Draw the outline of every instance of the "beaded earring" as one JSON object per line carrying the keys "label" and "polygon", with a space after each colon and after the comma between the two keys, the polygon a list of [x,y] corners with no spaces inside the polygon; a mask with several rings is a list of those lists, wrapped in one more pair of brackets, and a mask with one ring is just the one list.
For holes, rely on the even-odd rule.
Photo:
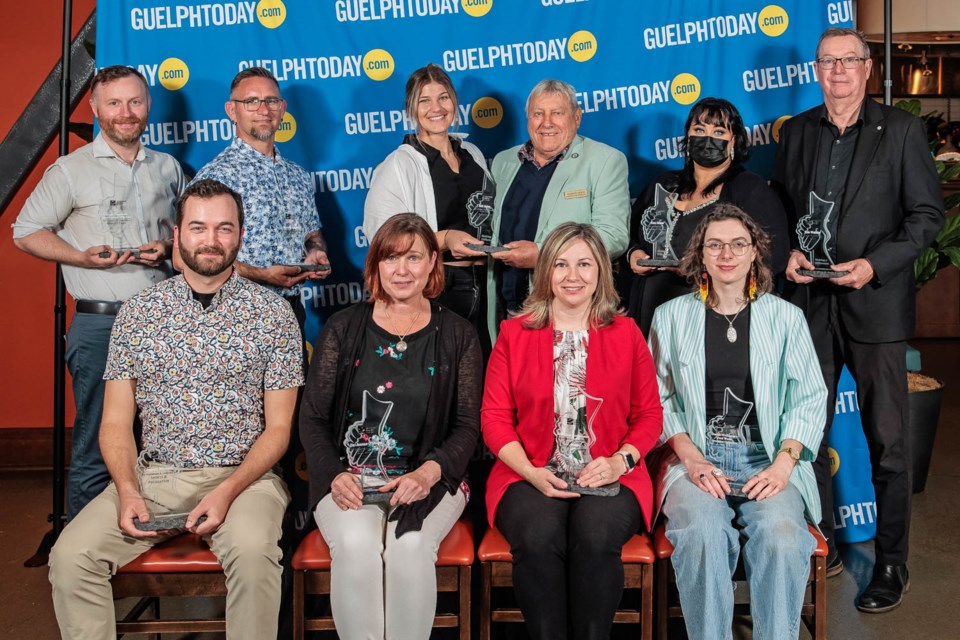
{"label": "beaded earring", "polygon": [[702,301],[706,301],[709,294],[709,280],[708,275],[706,271],[704,271],[701,276],[699,291]]}
{"label": "beaded earring", "polygon": [[754,263],[751,268],[749,279],[748,292],[749,299],[752,301],[756,299],[757,289],[756,266]]}

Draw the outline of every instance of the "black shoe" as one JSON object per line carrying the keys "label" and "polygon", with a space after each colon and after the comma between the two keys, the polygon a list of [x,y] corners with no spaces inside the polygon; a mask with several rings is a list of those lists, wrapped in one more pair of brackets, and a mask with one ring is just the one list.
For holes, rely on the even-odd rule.
{"label": "black shoe", "polygon": [[835,548],[833,548],[828,551],[826,571],[826,577],[829,578],[834,577],[842,573],[844,568],[842,559],[840,556],[839,551]]}
{"label": "black shoe", "polygon": [[876,564],[872,579],[866,589],[861,595],[857,607],[860,611],[868,613],[881,613],[892,610],[901,604],[903,596],[909,589],[909,576],[906,565],[896,565]]}

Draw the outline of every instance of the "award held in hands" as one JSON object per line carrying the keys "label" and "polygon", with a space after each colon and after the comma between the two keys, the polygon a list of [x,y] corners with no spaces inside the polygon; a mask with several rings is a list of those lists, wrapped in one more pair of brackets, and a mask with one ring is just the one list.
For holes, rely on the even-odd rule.
{"label": "award held in hands", "polygon": [[391,499],[393,492],[381,492],[380,488],[388,482],[388,474],[383,462],[385,454],[396,449],[397,442],[387,424],[387,420],[394,406],[394,402],[378,400],[366,390],[363,393],[362,417],[348,427],[345,434],[345,446],[347,460],[352,472],[358,475],[363,495],[363,504],[373,504],[387,502]]}
{"label": "award held in hands", "polygon": [[[168,465],[150,464],[147,452],[145,449],[138,458],[135,469],[141,496],[149,513],[149,520],[141,522],[138,518],[134,518],[134,526],[141,531],[160,531],[181,529],[185,527],[188,515],[198,504],[195,494],[191,492],[186,496],[182,494],[176,481],[180,469]],[[200,524],[206,517],[202,515],[195,524]]]}
{"label": "award held in hands", "polygon": [[616,481],[597,487],[582,487],[577,484],[577,480],[584,467],[593,460],[590,449],[596,440],[592,425],[603,402],[602,398],[594,397],[586,393],[586,338],[578,336],[581,332],[556,332],[561,338],[555,345],[555,359],[558,363],[554,386],[555,422],[554,427],[555,447],[552,455],[546,466],[552,472],[567,483],[567,491],[585,495],[614,496],[619,493],[620,483]]}
{"label": "award held in hands", "polygon": [[708,422],[706,432],[706,458],[722,471],[731,490],[730,496],[743,496],[743,486],[757,470],[752,467],[753,458],[764,456],[762,442],[754,441],[747,421],[754,406],[753,402],[741,400],[727,387],[724,391],[723,414],[715,416]]}
{"label": "award held in hands", "polygon": [[679,260],[671,244],[676,219],[674,207],[676,197],[658,183],[655,189],[655,201],[653,206],[645,209],[641,221],[643,237],[652,246],[650,258],[636,260],[637,266],[658,267],[675,267],[679,265]]}
{"label": "award held in hands", "polygon": [[798,220],[796,228],[798,240],[801,247],[810,263],[814,265],[814,269],[798,269],[797,273],[801,275],[816,278],[828,278],[841,277],[848,272],[836,271],[830,268],[834,261],[832,257],[834,248],[831,242],[833,235],[831,231],[833,224],[831,216],[835,207],[835,203],[821,198],[811,190],[809,200],[808,213]]}

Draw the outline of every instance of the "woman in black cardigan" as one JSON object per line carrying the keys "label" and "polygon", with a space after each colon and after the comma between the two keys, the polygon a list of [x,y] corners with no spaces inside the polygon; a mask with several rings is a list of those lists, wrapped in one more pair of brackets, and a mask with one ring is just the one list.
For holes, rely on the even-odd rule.
{"label": "woman in black cardigan", "polygon": [[482,385],[482,358],[476,332],[468,322],[430,301],[443,290],[443,276],[435,235],[425,221],[414,214],[399,214],[390,218],[375,234],[366,259],[365,280],[372,297],[329,318],[317,342],[300,410],[300,433],[306,453],[315,518],[331,552],[331,605],[340,638],[383,638],[388,628],[391,638],[429,638],[436,606],[435,561],[438,546],[463,511],[468,495],[464,472],[477,443]]}
{"label": "woman in black cardigan", "polygon": [[692,107],[685,124],[685,135],[681,145],[685,163],[681,170],[664,172],[651,182],[634,203],[631,216],[631,245],[626,254],[627,265],[634,274],[624,297],[628,302],[628,314],[635,319],[644,335],[648,334],[655,309],[661,304],[690,291],[690,284],[672,267],[639,266],[636,260],[655,257],[651,240],[656,234],[656,225],[649,224],[655,211],[666,212],[675,222],[669,242],[676,257],[683,256],[694,229],[702,218],[720,202],[732,203],[750,215],[771,238],[771,264],[767,265],[775,276],[783,272],[789,253],[786,217],[781,201],[765,179],[745,169],[743,163],[750,157],[746,130],[737,108],[725,99],[703,98]]}

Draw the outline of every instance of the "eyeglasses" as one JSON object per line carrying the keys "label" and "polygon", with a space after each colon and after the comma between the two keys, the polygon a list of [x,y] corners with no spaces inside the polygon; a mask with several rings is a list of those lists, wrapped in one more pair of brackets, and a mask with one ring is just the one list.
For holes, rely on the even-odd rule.
{"label": "eyeglasses", "polygon": [[868,57],[847,56],[849,57],[838,58],[828,57],[817,59],[816,61],[820,69],[828,71],[833,69],[838,61],[841,62],[844,68],[850,70],[856,68],[860,63],[869,59]]}
{"label": "eyeglasses", "polygon": [[243,100],[231,99],[231,101],[244,105],[246,111],[254,112],[259,110],[261,104],[266,104],[269,111],[275,111],[279,110],[283,102],[282,98],[270,97],[262,99],[254,97]]}
{"label": "eyeglasses", "polygon": [[744,256],[752,243],[742,240],[736,240],[729,243],[725,243],[717,241],[709,241],[704,243],[703,248],[706,253],[713,257],[719,256],[723,251],[724,247],[729,247],[731,252],[735,256]]}

